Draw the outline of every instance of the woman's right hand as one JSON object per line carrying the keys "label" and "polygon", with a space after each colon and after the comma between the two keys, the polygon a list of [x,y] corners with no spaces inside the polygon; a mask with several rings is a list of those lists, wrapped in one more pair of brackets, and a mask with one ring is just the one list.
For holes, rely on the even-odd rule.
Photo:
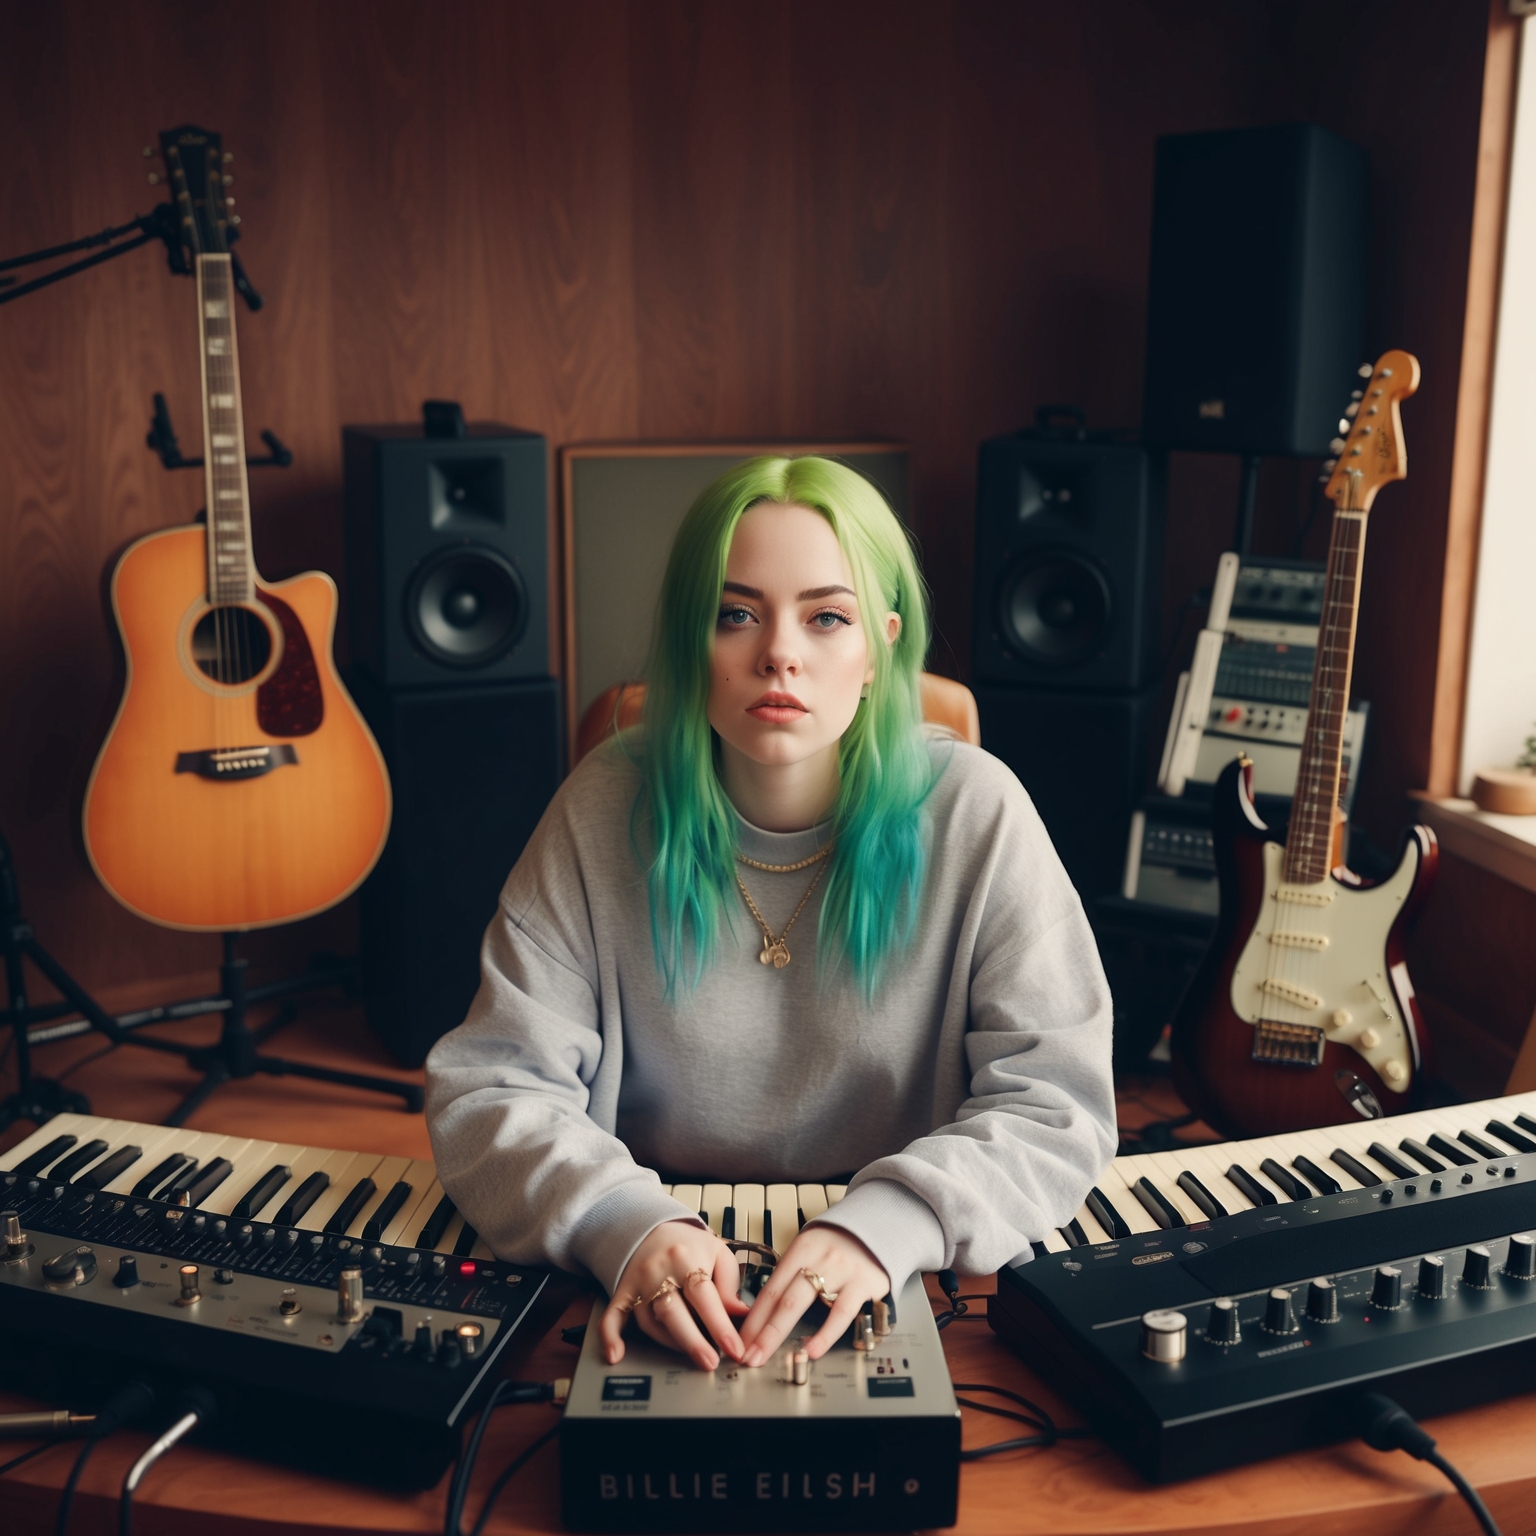
{"label": "woman's right hand", "polygon": [[[730,1317],[743,1316],[751,1309],[739,1299],[740,1272],[737,1260],[726,1244],[709,1230],[681,1220],[662,1222],[643,1239],[621,1275],[613,1300],[604,1313],[599,1326],[607,1364],[617,1364],[624,1356],[622,1329],[632,1311],[642,1330],[656,1342],[686,1354],[703,1370],[715,1370],[720,1357],[699,1328],[700,1321],[731,1359],[740,1361],[745,1349]],[[669,1278],[676,1286],[657,1296]]]}

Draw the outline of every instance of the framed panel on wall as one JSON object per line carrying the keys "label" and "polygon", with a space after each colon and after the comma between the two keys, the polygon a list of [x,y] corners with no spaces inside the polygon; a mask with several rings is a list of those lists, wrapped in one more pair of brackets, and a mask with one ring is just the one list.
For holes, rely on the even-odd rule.
{"label": "framed panel on wall", "polygon": [[892,443],[748,443],[673,444],[611,443],[567,445],[560,450],[561,550],[564,592],[563,673],[566,682],[568,759],[574,765],[577,723],[588,705],[609,686],[641,678],[665,565],[677,529],[691,503],[717,477],[748,458],[764,455],[818,454],[839,459],[865,475],[879,488],[899,517],[910,525],[909,458],[907,447]]}

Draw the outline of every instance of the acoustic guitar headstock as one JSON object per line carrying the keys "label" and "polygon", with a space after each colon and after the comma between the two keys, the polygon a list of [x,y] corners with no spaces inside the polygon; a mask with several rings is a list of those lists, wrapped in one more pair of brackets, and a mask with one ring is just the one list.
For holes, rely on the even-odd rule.
{"label": "acoustic guitar headstock", "polygon": [[1417,391],[1421,373],[1418,359],[1404,350],[1391,350],[1382,355],[1373,367],[1361,369],[1363,388],[1355,391],[1339,427],[1344,436],[1330,444],[1338,457],[1327,467],[1332,470],[1324,492],[1339,508],[1367,511],[1382,485],[1406,477],[1406,449],[1403,441],[1400,408],[1402,401]]}
{"label": "acoustic guitar headstock", "polygon": [[232,210],[234,200],[227,190],[235,180],[229,168],[234,154],[223,150],[220,134],[188,124],[159,134],[165,179],[171,193],[179,239],[190,256],[227,254],[230,244],[238,238],[240,219]]}

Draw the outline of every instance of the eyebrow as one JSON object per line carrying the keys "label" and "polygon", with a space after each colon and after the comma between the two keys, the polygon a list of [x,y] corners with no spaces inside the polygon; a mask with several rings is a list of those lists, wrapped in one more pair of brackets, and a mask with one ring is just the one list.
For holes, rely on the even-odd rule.
{"label": "eyebrow", "polygon": [[[797,596],[797,601],[809,601],[818,600],[838,594],[856,595],[852,588],[839,584],[834,584],[801,591]],[[761,589],[739,583],[727,581],[723,585],[723,591],[730,592],[762,601],[765,595]]]}

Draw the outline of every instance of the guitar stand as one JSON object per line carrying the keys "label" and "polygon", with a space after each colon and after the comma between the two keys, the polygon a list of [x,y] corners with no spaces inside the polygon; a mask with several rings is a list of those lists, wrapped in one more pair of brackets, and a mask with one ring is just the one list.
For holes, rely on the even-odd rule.
{"label": "guitar stand", "polygon": [[[236,934],[224,933],[219,993],[113,1016],[107,1013],[37,940],[21,910],[19,889],[8,845],[0,833],[0,938],[6,969],[8,1006],[0,1020],[12,1028],[18,1080],[16,1091],[0,1101],[0,1132],[21,1119],[41,1124],[61,1112],[90,1113],[89,1099],[58,1081],[33,1074],[31,1025],[57,1019],[73,1010],[83,1016],[80,1024],[67,1022],[42,1033],[51,1040],[94,1029],[114,1045],[131,1045],[180,1056],[204,1077],[163,1122],[180,1126],[222,1084],[255,1075],[296,1076],[400,1097],[407,1112],[420,1112],[424,1101],[422,1089],[414,1083],[303,1063],[261,1053],[260,1046],[297,1015],[293,1001],[285,1001],[274,1019],[255,1031],[248,1024],[249,1008],[305,991],[354,984],[359,970],[354,961],[320,965],[305,974],[253,987],[246,986],[247,961],[235,954]],[[209,1046],[188,1045],[136,1033],[142,1025],[223,1013],[220,1040]],[[23,962],[30,961],[62,995],[64,1002],[29,1006]]]}

